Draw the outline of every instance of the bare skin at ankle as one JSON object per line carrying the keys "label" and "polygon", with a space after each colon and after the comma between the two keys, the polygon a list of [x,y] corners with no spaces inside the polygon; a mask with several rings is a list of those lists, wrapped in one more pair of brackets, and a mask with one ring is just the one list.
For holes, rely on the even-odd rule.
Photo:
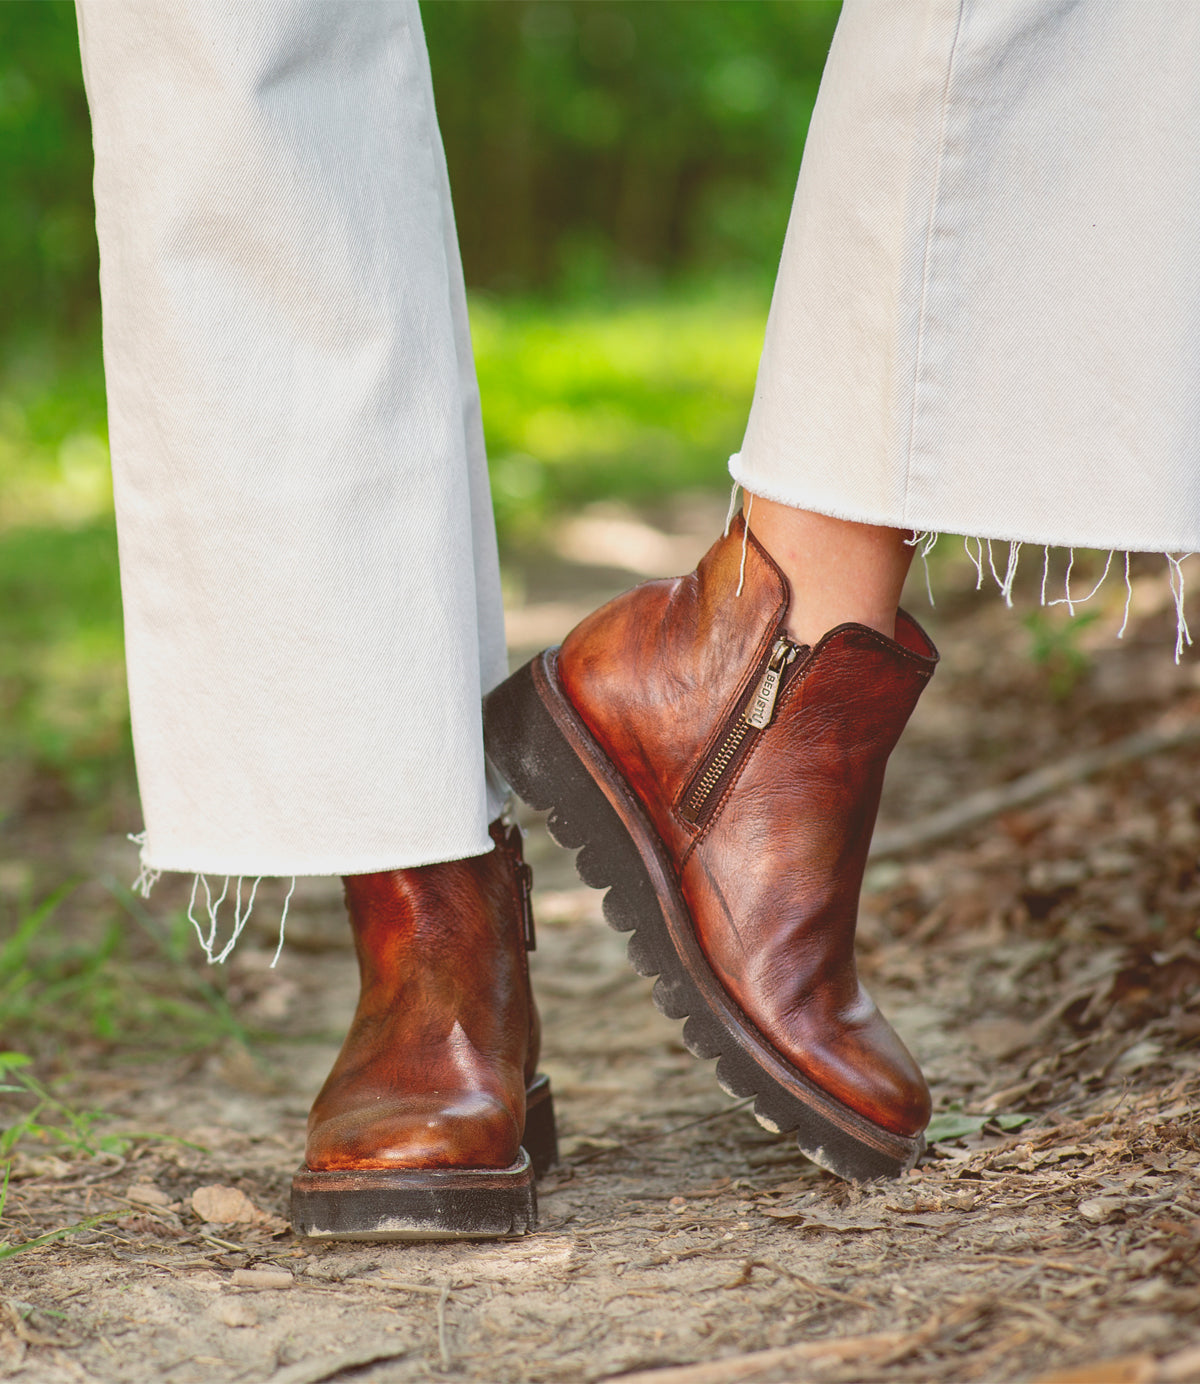
{"label": "bare skin at ankle", "polygon": [[829,630],[848,621],[863,624],[893,638],[901,592],[913,555],[909,531],[835,519],[747,494],[743,508],[749,528],[787,577],[793,593],[787,623],[790,636],[801,644],[813,645]]}

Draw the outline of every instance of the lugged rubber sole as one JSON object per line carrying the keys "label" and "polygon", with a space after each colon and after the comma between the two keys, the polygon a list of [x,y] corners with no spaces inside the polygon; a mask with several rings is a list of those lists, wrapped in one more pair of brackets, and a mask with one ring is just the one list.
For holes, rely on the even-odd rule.
{"label": "lugged rubber sole", "polygon": [[609,889],[602,903],[606,919],[616,930],[629,932],[628,957],[639,974],[658,977],[653,993],[656,1006],[671,1019],[684,1019],[683,1041],[698,1058],[717,1061],[716,1078],[728,1095],[754,1098],[755,1118],[770,1131],[793,1133],[802,1152],[821,1167],[849,1181],[897,1176],[913,1166],[926,1146],[920,1133],[911,1139],[883,1129],[827,1094],[781,1056],[728,996],[701,951],[671,862],[638,798],[592,736],[561,688],[557,672],[557,649],[549,649],[532,660],[484,698],[484,723],[487,752],[518,794],[536,810],[549,810],[548,827],[554,839],[567,848],[580,847],[576,867],[586,885]]}
{"label": "lugged rubber sole", "polygon": [[369,1241],[515,1238],[531,1232],[537,1224],[536,1178],[558,1161],[556,1126],[548,1078],[539,1075],[528,1090],[525,1136],[517,1160],[507,1169],[365,1169],[325,1171],[300,1168],[292,1180],[291,1221],[297,1233],[315,1239]]}

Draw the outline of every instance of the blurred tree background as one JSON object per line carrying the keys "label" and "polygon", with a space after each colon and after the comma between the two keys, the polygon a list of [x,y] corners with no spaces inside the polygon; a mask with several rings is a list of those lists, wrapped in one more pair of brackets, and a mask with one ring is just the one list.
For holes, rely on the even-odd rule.
{"label": "blurred tree background", "polygon": [[[691,486],[724,487],[724,459],[740,440],[798,162],[839,5],[823,0],[425,0],[423,12],[462,245],[502,543],[530,543],[561,508],[608,496],[637,502]],[[8,0],[0,6],[0,684],[0,820],[30,807],[30,797],[98,802],[129,755],[111,489],[108,478],[88,117],[70,0]]]}
{"label": "blurred tree background", "polygon": [[604,0],[547,3],[543,0],[425,4],[423,10],[468,282],[497,292],[577,294],[652,286],[701,274],[744,275],[769,285],[778,256],[801,151],[838,5],[791,0],[709,0],[705,3]]}

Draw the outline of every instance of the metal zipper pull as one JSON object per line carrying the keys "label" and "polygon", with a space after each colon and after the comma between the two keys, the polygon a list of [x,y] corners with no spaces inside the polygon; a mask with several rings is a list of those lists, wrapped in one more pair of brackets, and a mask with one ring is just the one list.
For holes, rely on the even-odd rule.
{"label": "metal zipper pull", "polygon": [[746,723],[757,730],[768,726],[772,719],[782,680],[783,671],[796,657],[800,647],[781,637],[773,647],[768,665],[755,696],[746,711]]}
{"label": "metal zipper pull", "polygon": [[522,844],[523,834],[513,815],[511,800],[506,806],[501,819],[504,829],[503,844],[509,855],[514,869],[524,945],[527,952],[536,951],[536,934],[532,906],[533,870],[523,858]]}
{"label": "metal zipper pull", "polygon": [[536,951],[536,934],[532,906],[532,888],[533,876],[531,867],[521,860],[518,873],[518,883],[521,899],[523,934],[526,952]]}

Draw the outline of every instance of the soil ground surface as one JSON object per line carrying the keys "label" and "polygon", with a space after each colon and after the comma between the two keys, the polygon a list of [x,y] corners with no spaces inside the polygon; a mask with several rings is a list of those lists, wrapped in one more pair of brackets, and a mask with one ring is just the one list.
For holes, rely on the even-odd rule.
{"label": "soil ground surface", "polygon": [[[17,1147],[0,1236],[14,1246],[97,1215],[111,1217],[0,1261],[0,1375],[32,1384],[225,1384],[653,1379],[662,1384],[793,1381],[1084,1381],[1129,1384],[1200,1380],[1200,742],[1200,661],[1172,662],[1176,618],[1159,560],[1134,562],[1129,629],[1118,644],[1126,587],[1117,575],[1094,598],[1095,621],[1070,627],[1057,609],[1035,617],[1041,553],[1019,574],[1012,612],[962,559],[934,563],[938,607],[929,611],[918,567],[907,602],[943,650],[943,663],[893,761],[859,928],[865,981],[922,1063],[935,1095],[935,1143],[914,1172],[894,1182],[848,1186],[815,1168],[723,1094],[624,959],[624,939],[603,925],[599,895],[578,885],[570,859],[527,817],[540,945],[533,960],[564,1157],[540,1186],[541,1225],[528,1239],[484,1244],[318,1245],[298,1240],[285,1218],[308,1105],[334,1055],[355,1000],[355,972],[336,881],[300,881],[279,966],[269,969],[283,889],[264,883],[246,931],[220,976],[220,992],[255,1042],[218,1037],[197,1051],[109,1046],[93,1037],[65,1052],[32,1034],[22,1048],[72,1109],[104,1112],[96,1129],[128,1136],[116,1153],[24,1140]],[[643,576],[689,569],[722,519],[713,500],[686,497],[662,515],[595,508],[561,527],[554,550],[517,554],[509,564],[513,664],[559,636],[600,600]],[[133,848],[49,799],[32,805],[7,836],[2,888],[32,869],[41,888],[77,869],[91,877],[61,907],[81,936],[110,901],[97,879],[133,876]],[[161,917],[187,904],[186,882],[163,878],[146,907]],[[163,986],[134,952],[119,983]]]}

